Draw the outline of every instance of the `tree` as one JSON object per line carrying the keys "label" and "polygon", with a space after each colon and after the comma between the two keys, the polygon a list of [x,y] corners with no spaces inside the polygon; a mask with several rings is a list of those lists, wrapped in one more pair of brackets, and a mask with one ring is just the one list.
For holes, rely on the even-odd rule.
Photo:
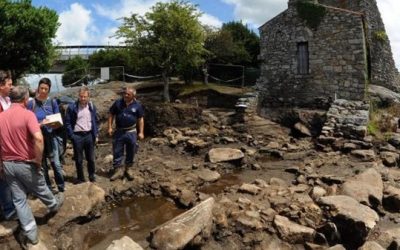
{"label": "tree", "polygon": [[142,59],[147,61],[160,69],[164,83],[164,101],[169,102],[169,77],[172,72],[187,70],[188,67],[198,67],[203,61],[202,57],[205,52],[203,45],[205,40],[204,31],[198,19],[201,15],[196,6],[186,2],[176,0],[171,2],[165,3],[157,2],[151,9],[151,11],[142,16],[134,14],[130,17],[123,18],[123,24],[119,28],[116,35],[125,39],[126,44],[135,48]]}
{"label": "tree", "polygon": [[87,85],[88,76],[87,71],[89,63],[81,57],[79,56],[75,56],[67,61],[66,64],[66,68],[62,77],[62,82],[63,86],[78,86],[83,84]]}
{"label": "tree", "polygon": [[242,62],[237,62],[238,64],[256,66],[258,65],[258,60],[257,58],[259,54],[260,50],[260,45],[259,47],[260,41],[259,36],[240,21],[231,21],[223,24],[221,30],[229,32],[232,36],[234,42],[238,48],[243,48],[247,53],[250,58],[250,60],[244,57]]}
{"label": "tree", "polygon": [[206,49],[211,52],[211,56],[208,58],[208,62],[227,64],[236,64],[255,67],[258,65],[259,43],[259,37],[245,25],[240,22],[229,22],[223,24],[219,30],[208,29],[206,42],[205,45]]}
{"label": "tree", "polygon": [[0,68],[11,69],[13,72],[13,77],[18,78],[23,74],[27,72],[36,73],[47,72],[51,65],[52,61],[55,57],[55,50],[52,44],[52,40],[55,36],[58,26],[58,16],[55,11],[42,7],[37,8],[32,6],[30,0],[10,1],[12,0],[0,0]]}

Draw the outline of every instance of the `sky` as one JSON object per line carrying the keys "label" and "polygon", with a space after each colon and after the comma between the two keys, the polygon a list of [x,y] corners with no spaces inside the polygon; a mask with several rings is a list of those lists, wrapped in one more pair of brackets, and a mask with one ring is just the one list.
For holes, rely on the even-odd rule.
{"label": "sky", "polygon": [[[55,41],[57,45],[117,45],[122,43],[114,37],[115,32],[121,24],[120,18],[129,16],[133,13],[141,15],[149,11],[151,7],[157,2],[165,2],[169,0],[55,0],[32,0],[34,6],[44,6],[56,10],[59,15],[60,26],[57,33]],[[258,27],[287,8],[287,0],[191,0],[190,2],[197,5],[202,14],[200,21],[204,24],[220,27],[224,23],[230,21],[237,21],[241,20],[251,28],[256,31]],[[400,32],[397,31],[395,25],[400,23],[400,1],[396,0],[377,0],[378,5],[391,43],[393,53],[397,68],[400,69]]]}

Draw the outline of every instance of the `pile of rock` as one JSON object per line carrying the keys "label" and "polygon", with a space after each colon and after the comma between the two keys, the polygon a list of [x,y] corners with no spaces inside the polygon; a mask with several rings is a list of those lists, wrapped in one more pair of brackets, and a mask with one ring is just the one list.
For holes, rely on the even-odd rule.
{"label": "pile of rock", "polygon": [[369,104],[365,102],[361,101],[352,101],[341,99],[336,99],[333,103],[327,113],[327,119],[320,136],[318,141],[324,142],[331,141],[331,142],[335,141],[335,138],[342,137],[346,138],[359,140],[363,140],[367,134],[367,127],[369,120]]}

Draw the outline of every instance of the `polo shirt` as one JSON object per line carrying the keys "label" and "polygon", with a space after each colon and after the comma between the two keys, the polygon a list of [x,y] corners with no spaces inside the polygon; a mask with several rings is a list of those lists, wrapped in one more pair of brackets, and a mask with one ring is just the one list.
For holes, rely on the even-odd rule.
{"label": "polo shirt", "polygon": [[9,109],[1,113],[0,114],[0,136],[1,156],[3,161],[8,161],[12,160],[17,161],[24,161],[34,159],[35,157],[33,134],[40,132],[40,126],[34,113],[28,110],[21,104],[13,103]]}
{"label": "polo shirt", "polygon": [[144,115],[144,110],[142,105],[137,101],[136,100],[127,106],[123,98],[116,100],[113,104],[110,109],[110,113],[115,116],[116,126],[118,128],[127,128],[131,127],[135,125],[138,119],[142,118]]}

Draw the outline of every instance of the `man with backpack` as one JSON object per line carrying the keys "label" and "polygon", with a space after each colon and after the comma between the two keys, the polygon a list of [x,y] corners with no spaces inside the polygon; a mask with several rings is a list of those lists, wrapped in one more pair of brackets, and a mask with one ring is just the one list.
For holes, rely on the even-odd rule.
{"label": "man with backpack", "polygon": [[65,119],[65,123],[68,136],[72,141],[74,153],[74,157],[77,173],[77,183],[85,182],[85,179],[83,171],[83,153],[85,153],[85,157],[87,161],[88,174],[89,182],[96,182],[95,171],[95,164],[94,147],[97,140],[98,132],[98,122],[96,108],[90,101],[90,91],[88,87],[84,86],[80,88],[78,95],[78,100],[68,106]]}

